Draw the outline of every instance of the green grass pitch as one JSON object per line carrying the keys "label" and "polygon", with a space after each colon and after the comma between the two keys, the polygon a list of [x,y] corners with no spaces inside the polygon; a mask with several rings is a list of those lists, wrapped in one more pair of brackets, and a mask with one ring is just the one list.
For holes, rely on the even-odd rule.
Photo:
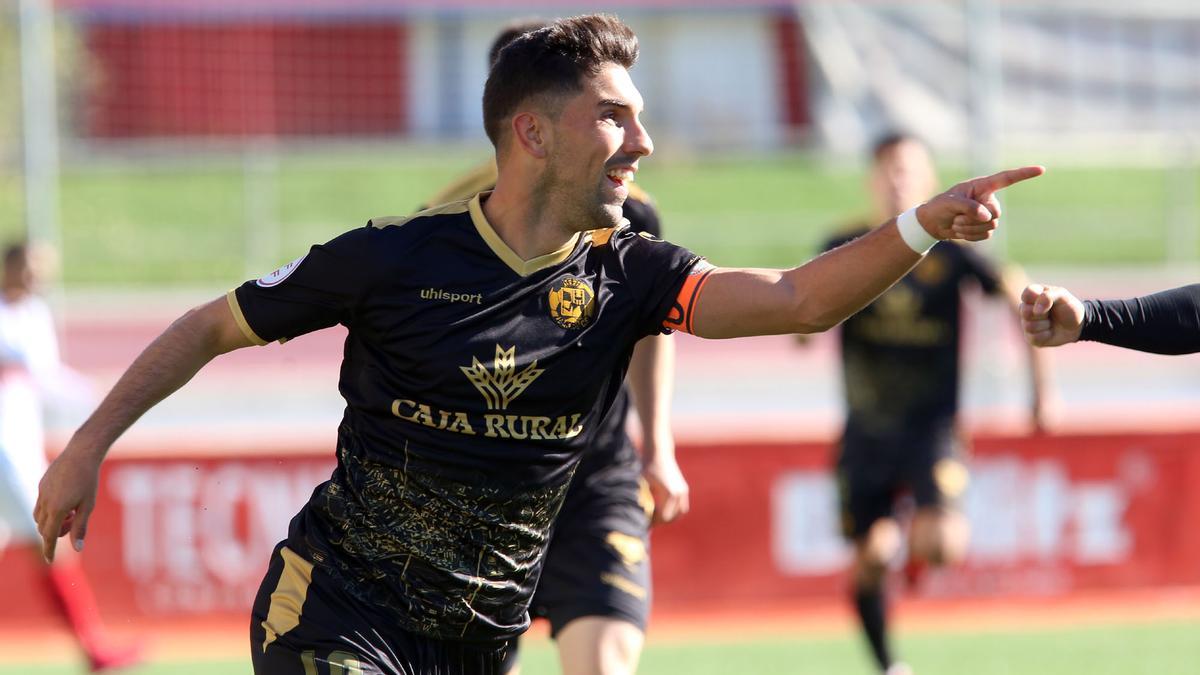
{"label": "green grass pitch", "polygon": [[[1177,620],[1031,630],[961,631],[947,632],[925,631],[899,634],[898,648],[919,675],[1183,675],[1194,672],[1200,659],[1200,621]],[[752,639],[657,641],[653,637],[642,658],[639,675],[872,675],[864,647],[856,634],[816,638],[799,633],[792,635],[773,633]],[[250,673],[249,663],[243,660],[185,663],[159,662],[128,671],[129,675],[230,675]],[[551,642],[537,638],[524,647],[523,675],[553,675],[559,672]],[[0,660],[0,674],[63,675],[83,672],[75,665],[30,665]]]}
{"label": "green grass pitch", "polygon": [[[251,275],[262,274],[302,253],[310,244],[324,241],[375,216],[404,214],[484,156],[484,151],[400,147],[369,153],[292,153],[262,172],[236,158],[215,156],[188,163],[155,159],[71,165],[64,170],[60,196],[66,282],[69,286],[171,284],[230,286]],[[810,258],[830,232],[868,213],[860,167],[827,165],[807,155],[791,153],[767,157],[655,157],[645,161],[638,181],[658,198],[668,239],[693,248],[719,265],[789,267]],[[1174,258],[1197,261],[1200,251],[1178,249],[1189,240],[1170,232],[1200,205],[1174,203],[1176,176],[1160,169],[1057,168],[1051,162],[1048,175],[1013,189],[1004,197],[1008,217],[998,254],[1022,264],[1151,264],[1165,261],[1172,246]],[[20,181],[0,179],[0,236],[12,238],[22,227]],[[945,170],[943,184],[964,177],[961,171]]]}

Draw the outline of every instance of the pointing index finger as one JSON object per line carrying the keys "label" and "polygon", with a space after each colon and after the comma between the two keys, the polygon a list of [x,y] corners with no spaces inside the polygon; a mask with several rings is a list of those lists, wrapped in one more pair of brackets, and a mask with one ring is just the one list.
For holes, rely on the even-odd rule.
{"label": "pointing index finger", "polygon": [[976,180],[975,188],[982,194],[989,194],[1019,182],[1040,176],[1045,173],[1045,167],[1038,165],[1034,165],[1001,171]]}

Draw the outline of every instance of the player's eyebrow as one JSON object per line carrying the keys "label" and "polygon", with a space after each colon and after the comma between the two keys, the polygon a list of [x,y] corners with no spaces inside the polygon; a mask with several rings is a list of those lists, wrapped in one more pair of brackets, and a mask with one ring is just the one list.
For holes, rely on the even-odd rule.
{"label": "player's eyebrow", "polygon": [[618,107],[630,107],[628,102],[618,99],[607,98],[605,99],[601,99],[597,104],[598,107],[605,107],[609,106]]}
{"label": "player's eyebrow", "polygon": [[632,104],[625,100],[610,98],[600,100],[597,104],[597,107],[614,107],[632,110],[633,108]]}

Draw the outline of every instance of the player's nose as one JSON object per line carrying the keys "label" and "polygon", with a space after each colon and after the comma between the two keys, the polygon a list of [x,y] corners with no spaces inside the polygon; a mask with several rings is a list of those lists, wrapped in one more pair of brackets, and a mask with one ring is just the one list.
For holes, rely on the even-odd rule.
{"label": "player's nose", "polygon": [[647,130],[640,120],[635,120],[632,125],[627,126],[624,149],[626,153],[640,157],[650,156],[653,152],[654,147],[653,142]]}

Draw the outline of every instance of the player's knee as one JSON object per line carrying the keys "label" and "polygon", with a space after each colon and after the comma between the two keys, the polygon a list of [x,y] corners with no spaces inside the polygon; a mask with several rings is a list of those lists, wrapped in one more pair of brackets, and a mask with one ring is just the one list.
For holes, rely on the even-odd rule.
{"label": "player's knee", "polygon": [[873,523],[858,547],[858,555],[861,565],[882,572],[900,551],[902,540],[901,530],[897,522],[890,518],[883,518]]}
{"label": "player's knee", "polygon": [[636,671],[644,639],[642,632],[630,624],[625,624],[618,630],[606,632],[602,638],[599,651],[600,655],[600,662],[599,675],[633,675]]}
{"label": "player's knee", "polygon": [[559,634],[557,639],[559,646],[564,675],[633,675],[636,670],[644,640],[644,635],[640,628],[629,622],[612,618],[587,617],[569,622]]}
{"label": "player's knee", "polygon": [[913,556],[935,566],[955,564],[961,561],[965,556],[969,535],[969,530],[966,519],[961,513],[939,509],[920,512],[914,519],[911,535],[910,548]]}

